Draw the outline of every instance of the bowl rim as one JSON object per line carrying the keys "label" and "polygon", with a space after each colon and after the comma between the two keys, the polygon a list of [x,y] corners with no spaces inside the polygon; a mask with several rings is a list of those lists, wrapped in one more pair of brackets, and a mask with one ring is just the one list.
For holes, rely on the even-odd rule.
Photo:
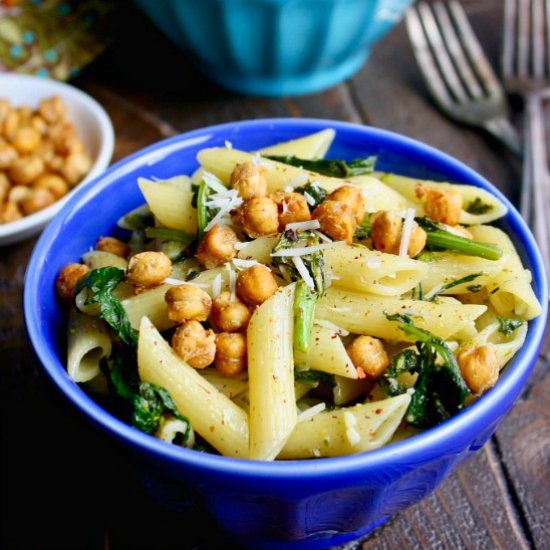
{"label": "bowl rim", "polygon": [[93,118],[98,122],[100,133],[100,145],[97,157],[87,175],[73,188],[64,196],[45,209],[24,217],[16,221],[0,224],[0,245],[14,243],[19,235],[23,238],[31,235],[33,230],[38,230],[56,215],[80,188],[93,180],[107,168],[114,152],[115,138],[113,125],[107,113],[98,101],[83,91],[70,84],[44,77],[13,73],[0,73],[0,83],[8,80],[27,87],[45,86],[45,90],[52,90],[45,93],[52,94],[57,93],[78,103],[79,108],[83,108],[92,114]]}
{"label": "bowl rim", "polygon": [[[270,481],[295,479],[314,481],[320,475],[329,475],[334,478],[347,477],[352,473],[363,473],[368,469],[382,468],[389,463],[414,463],[427,457],[441,456],[438,451],[442,445],[453,448],[457,437],[466,427],[475,425],[481,418],[486,420],[482,427],[486,428],[507,412],[496,414],[500,402],[516,398],[534,365],[544,335],[548,310],[548,287],[541,257],[532,234],[517,211],[503,194],[482,176],[457,159],[429,145],[395,132],[358,124],[325,119],[307,118],[272,118],[249,120],[208,126],[165,139],[140,150],[114,164],[104,174],[80,189],[63,208],[42,234],[33,252],[25,275],[24,292],[24,315],[29,337],[43,369],[61,392],[80,412],[126,444],[182,466],[187,466],[210,471],[219,475]],[[465,175],[466,182],[486,189],[507,205],[508,211],[505,217],[514,231],[524,242],[524,250],[528,257],[536,293],[543,309],[541,315],[529,322],[529,330],[525,345],[517,353],[495,386],[481,398],[445,422],[404,440],[375,450],[351,455],[313,460],[292,460],[265,462],[208,454],[170,445],[140,431],[112,415],[100,406],[70,379],[54,353],[50,354],[38,337],[38,320],[33,314],[33,307],[38,307],[36,291],[40,286],[38,276],[49,242],[57,235],[65,218],[92,188],[107,187],[127,170],[140,165],[178,149],[178,144],[195,143],[241,128],[285,127],[302,129],[304,135],[327,128],[335,128],[337,142],[339,131],[356,133],[398,144],[410,154],[429,156],[431,165],[442,165]]]}

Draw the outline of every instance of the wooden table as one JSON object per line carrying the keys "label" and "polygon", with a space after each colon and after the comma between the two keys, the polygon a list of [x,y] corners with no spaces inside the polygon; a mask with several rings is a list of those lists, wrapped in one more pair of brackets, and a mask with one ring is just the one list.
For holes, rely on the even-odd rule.
{"label": "wooden table", "polygon": [[[214,549],[234,547],[200,509],[185,520],[164,511],[147,497],[123,458],[60,398],[41,374],[26,337],[21,305],[24,271],[35,240],[0,249],[0,384],[2,476],[2,548],[135,549]],[[442,149],[479,171],[515,201],[520,177],[519,162],[488,136],[450,122],[434,108],[414,61],[403,24],[399,26],[379,44],[361,71],[353,79],[324,93],[296,99],[271,100],[239,97],[229,94],[203,79],[189,64],[184,53],[167,41],[141,14],[128,6],[115,44],[73,83],[101,101],[111,116],[117,136],[114,161],[164,137],[207,125],[242,119],[269,117],[315,117],[352,121],[400,132]],[[346,546],[351,549],[474,548],[550,548],[550,381],[547,341],[523,395],[492,438],[472,459],[453,473],[433,495],[394,518],[366,539]],[[497,0],[463,1],[494,66],[498,66],[501,2]]]}

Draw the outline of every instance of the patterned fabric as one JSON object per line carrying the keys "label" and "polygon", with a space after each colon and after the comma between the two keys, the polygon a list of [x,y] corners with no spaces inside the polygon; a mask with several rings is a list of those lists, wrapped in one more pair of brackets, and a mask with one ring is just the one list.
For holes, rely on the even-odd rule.
{"label": "patterned fabric", "polygon": [[63,80],[68,80],[77,75],[80,70],[102,52],[108,44],[113,33],[111,25],[116,4],[107,0],[0,0],[0,72],[12,71]]}

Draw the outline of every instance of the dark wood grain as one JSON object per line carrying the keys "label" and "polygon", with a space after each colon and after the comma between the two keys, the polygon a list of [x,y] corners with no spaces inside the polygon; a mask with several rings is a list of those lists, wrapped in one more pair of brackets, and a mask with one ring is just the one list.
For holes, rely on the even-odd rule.
{"label": "dark wood grain", "polygon": [[[88,425],[55,393],[40,371],[25,335],[21,304],[24,271],[35,241],[31,240],[0,249],[0,348],[1,496],[1,547],[8,549],[60,548],[97,549],[236,549],[201,508],[183,517],[164,510],[146,495],[131,465],[131,459]],[[183,52],[171,44],[136,9],[129,8],[121,37],[73,83],[99,100],[107,110],[116,129],[115,161],[165,137],[198,127],[230,121],[266,117],[312,117],[360,122],[404,133],[446,151],[480,172],[515,200],[520,163],[491,138],[478,131],[452,123],[435,109],[415,64],[402,23],[377,46],[361,71],[350,81],[325,92],[299,98],[274,100],[237,96],[221,90],[196,72]],[[434,494],[399,515],[365,539],[345,545],[347,549],[480,548],[549,548],[550,535],[550,432],[548,354],[548,335],[538,362],[521,398],[485,447],[451,475]],[[464,0],[469,16],[493,64],[498,67],[501,2],[497,0]]]}

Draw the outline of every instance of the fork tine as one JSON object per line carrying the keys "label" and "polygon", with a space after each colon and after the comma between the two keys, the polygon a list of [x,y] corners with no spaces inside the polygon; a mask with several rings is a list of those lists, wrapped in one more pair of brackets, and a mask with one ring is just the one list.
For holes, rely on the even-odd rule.
{"label": "fork tine", "polygon": [[450,57],[446,46],[433,12],[430,7],[422,1],[418,6],[420,16],[427,39],[430,44],[437,63],[441,68],[441,74],[453,95],[456,97],[459,102],[465,102],[468,98],[466,92]]}
{"label": "fork tine", "polygon": [[544,77],[545,47],[544,32],[545,32],[544,17],[544,9],[542,0],[532,0],[531,20],[532,54],[532,69],[534,77],[541,79]]}
{"label": "fork tine", "polygon": [[523,0],[522,2],[516,0],[517,18],[517,61],[517,73],[520,78],[526,78],[529,74],[529,45],[530,23],[530,19],[529,15],[531,0]]}
{"label": "fork tine", "polygon": [[[452,60],[456,65],[463,81],[469,93],[475,98],[479,98],[483,96],[483,91],[466,55],[464,50],[468,48],[467,41],[461,40],[455,30],[451,17],[451,15],[463,38],[463,20],[465,16],[460,5],[455,3],[449,5],[447,10],[442,2],[434,3],[434,12],[439,24],[442,34],[446,37],[446,41],[449,53]],[[473,68],[477,68],[475,62]],[[482,75],[477,74],[478,78]]]}
{"label": "fork tine", "polygon": [[503,92],[502,88],[491,66],[488,62],[477,38],[471,26],[461,5],[458,1],[454,0],[449,3],[449,7],[462,39],[462,41],[479,78],[487,92],[491,94],[502,96]]}
{"label": "fork tine", "polygon": [[546,32],[546,64],[545,62],[546,78],[550,77],[550,0],[545,0],[544,5],[544,17]]}
{"label": "fork tine", "polygon": [[504,78],[510,78],[514,74],[515,60],[515,54],[517,37],[516,28],[516,18],[517,8],[515,0],[505,0],[504,9],[504,27],[501,66]]}
{"label": "fork tine", "polygon": [[425,78],[426,83],[434,97],[442,104],[447,106],[451,104],[452,100],[442,80],[438,69],[432,55],[417,11],[413,8],[408,10],[406,16],[406,22],[408,33],[412,43],[415,56]]}

